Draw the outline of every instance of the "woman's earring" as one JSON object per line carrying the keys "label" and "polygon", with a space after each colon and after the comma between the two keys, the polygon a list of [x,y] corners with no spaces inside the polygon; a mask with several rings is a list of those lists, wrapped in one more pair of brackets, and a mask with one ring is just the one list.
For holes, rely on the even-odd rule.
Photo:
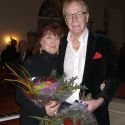
{"label": "woman's earring", "polygon": [[59,54],[59,50],[57,50],[57,56]]}
{"label": "woman's earring", "polygon": [[42,49],[41,47],[39,52],[40,52],[41,55],[42,53]]}

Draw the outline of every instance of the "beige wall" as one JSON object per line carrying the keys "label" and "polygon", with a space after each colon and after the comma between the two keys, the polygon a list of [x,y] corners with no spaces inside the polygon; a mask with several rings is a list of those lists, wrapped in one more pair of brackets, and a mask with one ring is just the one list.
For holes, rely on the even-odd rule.
{"label": "beige wall", "polygon": [[90,11],[90,19],[93,19],[91,20],[95,23],[93,23],[93,27],[94,31],[97,30],[103,30],[104,28],[103,22],[104,18],[104,9],[106,2],[106,0],[86,0],[87,3],[89,7]]}
{"label": "beige wall", "polygon": [[[3,49],[2,43],[4,35],[11,34],[9,35],[14,34],[18,36],[19,40],[24,39],[26,39],[26,33],[30,31],[36,32],[37,28],[37,20],[38,12],[41,6],[42,2],[42,0],[0,0],[0,47]],[[109,37],[114,41],[116,41],[116,43],[119,47],[125,40],[125,25],[123,22],[125,21],[124,7],[124,1],[122,0],[86,0],[89,6],[90,10],[90,16],[93,22],[94,22],[93,27],[94,31],[99,30],[104,30],[104,9],[108,9],[110,13],[110,20],[109,25],[110,23]]]}
{"label": "beige wall", "polygon": [[114,44],[118,50],[121,46],[124,41],[125,43],[125,23],[124,25],[125,19],[125,9],[124,4],[125,6],[125,1],[121,0],[95,0],[97,1],[93,0],[94,1],[90,0],[86,0],[89,5],[91,16],[92,14],[92,19],[94,23],[94,31],[99,30],[104,30],[104,10],[107,10],[109,14],[109,30],[107,35],[114,41]]}
{"label": "beige wall", "polygon": [[42,2],[40,1],[42,0],[0,0],[0,46],[4,45],[3,44],[3,37],[6,35],[12,35],[13,37],[13,34],[17,36],[19,40],[24,39],[26,39],[26,33],[30,31],[35,31],[36,33],[37,25],[37,18],[38,12]]}

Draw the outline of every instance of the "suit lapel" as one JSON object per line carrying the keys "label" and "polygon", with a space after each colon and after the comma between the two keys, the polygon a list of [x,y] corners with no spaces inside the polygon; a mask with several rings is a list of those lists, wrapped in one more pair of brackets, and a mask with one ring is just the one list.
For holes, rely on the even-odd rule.
{"label": "suit lapel", "polygon": [[58,67],[60,74],[63,74],[64,70],[64,65],[63,67],[65,55],[67,44],[67,37],[68,36],[64,37],[60,46],[59,51],[59,69]]}
{"label": "suit lapel", "polygon": [[91,67],[92,60],[94,55],[96,42],[94,35],[90,32],[89,31],[88,42],[87,47],[86,58],[84,72],[82,83],[82,84],[86,84],[85,81],[86,83],[86,79],[88,75],[88,73]]}

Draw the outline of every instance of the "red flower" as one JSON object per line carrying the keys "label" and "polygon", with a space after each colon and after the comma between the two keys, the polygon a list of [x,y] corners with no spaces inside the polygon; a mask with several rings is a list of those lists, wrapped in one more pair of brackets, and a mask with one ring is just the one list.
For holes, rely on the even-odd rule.
{"label": "red flower", "polygon": [[102,58],[102,54],[98,52],[96,52],[93,58],[93,59],[97,59]]}
{"label": "red flower", "polygon": [[56,79],[55,79],[51,77],[48,78],[43,81],[47,84],[45,85],[52,86],[52,84],[56,82]]}
{"label": "red flower", "polygon": [[64,121],[64,125],[73,125],[73,120],[70,118],[65,118]]}
{"label": "red flower", "polygon": [[[70,118],[65,118],[64,121],[64,125],[73,125],[73,120]],[[81,125],[81,122],[79,118],[77,121],[76,119],[76,125]]]}

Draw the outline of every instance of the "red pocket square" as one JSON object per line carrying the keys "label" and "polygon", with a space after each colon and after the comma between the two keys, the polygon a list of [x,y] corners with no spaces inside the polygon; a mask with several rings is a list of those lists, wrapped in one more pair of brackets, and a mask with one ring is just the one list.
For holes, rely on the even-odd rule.
{"label": "red pocket square", "polygon": [[101,53],[97,52],[96,52],[93,58],[93,59],[97,59],[102,58],[102,57]]}

